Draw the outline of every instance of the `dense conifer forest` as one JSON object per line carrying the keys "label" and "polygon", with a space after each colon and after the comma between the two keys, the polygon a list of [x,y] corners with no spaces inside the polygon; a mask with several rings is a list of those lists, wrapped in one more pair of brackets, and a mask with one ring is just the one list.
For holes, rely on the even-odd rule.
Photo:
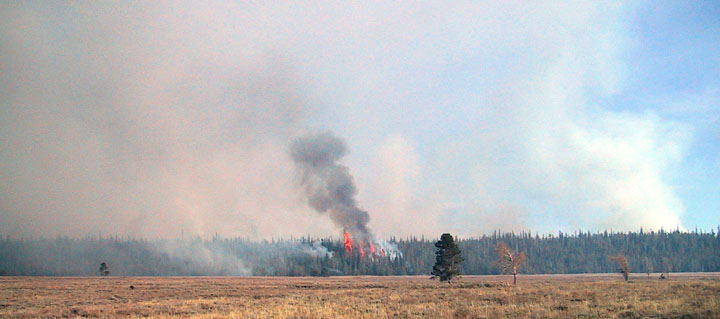
{"label": "dense conifer forest", "polygon": [[[397,246],[402,255],[369,257],[346,253],[342,242],[336,239],[317,239],[309,238],[256,241],[239,238],[226,238],[155,240],[110,237],[60,238],[13,238],[7,236],[0,238],[0,275],[99,276],[99,265],[106,261],[111,276],[184,276],[207,275],[307,276],[362,275],[429,275],[435,261],[435,239],[423,238],[388,238],[388,244]],[[505,242],[510,248],[527,254],[527,261],[521,272],[529,274],[554,273],[599,273],[616,272],[617,268],[607,257],[619,253],[626,254],[633,272],[660,271],[685,272],[720,272],[720,237],[715,230],[708,232],[695,231],[691,232],[673,231],[641,232],[621,233],[604,232],[600,233],[577,232],[572,234],[543,235],[499,233],[473,238],[458,238],[458,244],[465,259],[461,268],[462,274],[499,274],[499,269],[493,264],[497,259],[495,248],[499,242]]]}

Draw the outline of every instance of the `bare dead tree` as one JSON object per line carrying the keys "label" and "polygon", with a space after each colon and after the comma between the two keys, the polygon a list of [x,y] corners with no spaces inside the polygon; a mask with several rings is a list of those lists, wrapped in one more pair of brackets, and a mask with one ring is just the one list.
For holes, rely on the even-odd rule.
{"label": "bare dead tree", "polygon": [[666,278],[669,279],[670,277],[670,273],[672,270],[672,260],[671,262],[670,258],[664,257],[662,263],[663,270],[666,275]]}
{"label": "bare dead tree", "polygon": [[654,271],[654,267],[653,264],[648,257],[644,257],[643,260],[643,266],[647,275],[648,281],[650,278],[651,273]]}
{"label": "bare dead tree", "polygon": [[623,254],[619,253],[619,254],[612,256],[608,258],[613,261],[617,264],[619,268],[619,272],[623,275],[624,280],[627,281],[629,280],[629,275],[631,271],[631,268],[628,262],[627,257]]}
{"label": "bare dead tree", "polygon": [[516,284],[517,282],[516,278],[520,268],[526,260],[526,256],[524,252],[514,252],[503,242],[501,242],[497,245],[496,250],[498,254],[498,259],[496,265],[500,268],[503,273],[513,275],[513,284]]}

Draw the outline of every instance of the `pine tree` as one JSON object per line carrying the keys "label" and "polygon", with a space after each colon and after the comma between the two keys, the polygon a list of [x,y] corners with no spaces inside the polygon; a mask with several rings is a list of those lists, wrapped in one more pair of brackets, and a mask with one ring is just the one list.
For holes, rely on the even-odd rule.
{"label": "pine tree", "polygon": [[103,261],[100,265],[99,272],[101,276],[108,276],[110,272],[108,265],[104,262]]}
{"label": "pine tree", "polygon": [[436,262],[431,273],[432,278],[438,278],[442,281],[446,281],[449,283],[455,277],[459,277],[460,273],[459,266],[464,260],[460,250],[456,244],[453,237],[448,233],[443,233],[440,240],[435,243],[436,251]]}

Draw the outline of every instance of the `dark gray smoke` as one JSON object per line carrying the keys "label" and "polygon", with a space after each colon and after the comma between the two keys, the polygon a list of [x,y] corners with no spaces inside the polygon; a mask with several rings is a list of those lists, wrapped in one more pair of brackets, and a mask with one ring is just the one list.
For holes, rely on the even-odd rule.
{"label": "dark gray smoke", "polygon": [[352,177],[349,172],[348,167],[339,164],[339,160],[346,154],[346,145],[344,141],[330,132],[308,134],[293,141],[291,145],[291,155],[296,166],[301,174],[300,181],[308,198],[308,204],[319,213],[327,213],[332,221],[337,225],[342,227],[360,239],[367,240],[372,238],[368,229],[369,215],[366,211],[358,208],[355,198],[357,191]]}

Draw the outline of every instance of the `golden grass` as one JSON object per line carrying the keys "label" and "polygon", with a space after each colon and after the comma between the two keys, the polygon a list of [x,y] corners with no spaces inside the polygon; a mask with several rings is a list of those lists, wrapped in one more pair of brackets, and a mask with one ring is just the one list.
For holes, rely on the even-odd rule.
{"label": "golden grass", "polygon": [[518,286],[507,285],[509,278],[496,276],[470,276],[450,285],[420,277],[334,277],[330,278],[226,277],[148,277],[68,278],[46,277],[0,277],[0,318],[289,318],[720,318],[720,274],[674,274],[670,280],[646,279],[636,274],[630,282],[623,282],[620,275],[552,275],[520,276]]}

